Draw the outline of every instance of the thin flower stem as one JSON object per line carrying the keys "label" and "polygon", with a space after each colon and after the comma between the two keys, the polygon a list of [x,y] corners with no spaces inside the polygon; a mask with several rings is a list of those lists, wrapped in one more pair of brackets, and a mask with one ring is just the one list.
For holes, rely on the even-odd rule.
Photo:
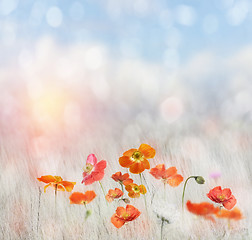
{"label": "thin flower stem", "polygon": [[58,184],[55,184],[55,217],[57,214],[57,194]]}
{"label": "thin flower stem", "polygon": [[194,178],[195,178],[195,176],[191,176],[187,178],[184,184],[182,198],[182,209],[184,212],[184,198],[186,186],[189,179]]}
{"label": "thin flower stem", "polygon": [[[102,185],[101,181],[99,181],[99,183],[103,192],[105,198],[106,200],[106,194]],[[106,203],[107,205],[107,200]]]}
{"label": "thin flower stem", "polygon": [[[139,174],[142,187],[142,191],[144,192],[143,183],[142,178],[142,174],[141,173]],[[145,194],[143,194],[144,196],[145,206],[147,214],[148,213],[147,208],[147,204]]]}
{"label": "thin flower stem", "polygon": [[123,184],[120,182],[119,182],[121,186],[122,191],[124,194],[124,191]]}
{"label": "thin flower stem", "polygon": [[39,228],[40,214],[40,208],[41,194],[42,193],[40,187],[39,188],[39,195],[38,204],[38,208],[37,223],[37,233]]}
{"label": "thin flower stem", "polygon": [[164,200],[166,200],[166,183],[164,181]]}
{"label": "thin flower stem", "polygon": [[164,222],[165,222],[163,218],[162,220],[161,227],[161,240],[163,239],[163,230]]}

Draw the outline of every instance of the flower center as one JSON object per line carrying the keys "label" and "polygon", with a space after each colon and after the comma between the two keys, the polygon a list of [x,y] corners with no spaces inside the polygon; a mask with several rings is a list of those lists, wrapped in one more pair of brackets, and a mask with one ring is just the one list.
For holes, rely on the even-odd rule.
{"label": "flower center", "polygon": [[139,162],[143,160],[143,155],[140,151],[136,151],[132,154],[132,158],[136,161],[140,161]]}
{"label": "flower center", "polygon": [[134,192],[139,192],[139,187],[138,186],[134,186],[133,189]]}
{"label": "flower center", "polygon": [[127,219],[129,216],[129,214],[127,213],[125,213],[121,216],[125,219]]}
{"label": "flower center", "polygon": [[84,171],[84,172],[89,173],[92,171],[93,167],[93,165],[89,163],[87,163],[85,168]]}
{"label": "flower center", "polygon": [[57,180],[54,182],[58,182],[57,183],[62,181],[62,178],[59,176],[55,176],[53,177]]}
{"label": "flower center", "polygon": [[223,201],[225,198],[225,196],[223,195],[221,195],[217,198],[221,201]]}

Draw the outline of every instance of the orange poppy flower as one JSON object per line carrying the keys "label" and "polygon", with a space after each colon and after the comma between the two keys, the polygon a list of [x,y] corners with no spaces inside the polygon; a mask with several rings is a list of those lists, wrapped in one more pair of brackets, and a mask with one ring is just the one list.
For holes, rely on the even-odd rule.
{"label": "orange poppy flower", "polygon": [[91,202],[96,196],[95,192],[93,191],[86,191],[85,194],[84,194],[80,192],[76,192],[72,193],[70,197],[69,196],[70,202],[70,204],[83,204],[85,205]]}
{"label": "orange poppy flower", "polygon": [[108,202],[111,202],[115,199],[120,198],[123,194],[122,190],[121,190],[117,188],[114,189],[116,190],[111,189],[109,190],[107,195],[105,196],[107,197],[105,197]]}
{"label": "orange poppy flower", "polygon": [[237,208],[234,208],[234,209],[230,211],[223,209],[219,210],[221,211],[216,212],[216,217],[221,218],[226,218],[236,220],[241,220],[243,218],[242,215],[241,211]]}
{"label": "orange poppy flower", "polygon": [[187,201],[187,207],[188,211],[196,215],[204,216],[217,213],[220,210],[212,204],[207,202],[197,203],[191,203],[191,201]]}
{"label": "orange poppy flower", "polygon": [[122,175],[122,173],[121,172],[117,172],[110,177],[117,182],[126,186],[127,185],[133,183],[133,181],[130,177],[129,179],[129,175],[130,174],[126,173]]}
{"label": "orange poppy flower", "polygon": [[235,205],[237,201],[235,197],[232,194],[231,190],[228,188],[226,188],[222,190],[220,186],[218,186],[209,191],[208,195],[207,193],[208,198],[217,203],[219,203],[223,205],[227,210],[231,210]]}
{"label": "orange poppy flower", "polygon": [[51,186],[55,189],[59,190],[60,191],[64,191],[71,192],[73,189],[76,182],[73,182],[63,181],[63,179],[59,176],[45,175],[47,176],[42,176],[39,178],[37,178],[38,180],[47,184],[44,188],[44,192],[46,192],[46,189],[50,186]]}
{"label": "orange poppy flower", "polygon": [[150,174],[153,176],[157,179],[163,179],[161,180],[165,183],[168,183],[170,186],[175,187],[179,185],[183,180],[183,178],[181,175],[177,174],[177,170],[176,167],[171,167],[167,169],[165,169],[165,165],[164,164],[160,164],[150,170]]}
{"label": "orange poppy flower", "polygon": [[116,213],[111,217],[111,222],[116,228],[120,228],[126,223],[134,220],[138,217],[139,217],[141,213],[138,209],[131,205],[127,205],[126,208],[126,209],[123,207],[119,207],[116,209]]}
{"label": "orange poppy flower", "polygon": [[130,172],[136,174],[142,173],[145,169],[150,169],[150,165],[148,160],[146,159],[154,158],[155,154],[155,149],[154,149],[150,146],[146,144],[141,144],[139,148],[140,149],[131,149],[123,153],[123,156],[119,158],[119,162],[122,167],[124,167],[129,168]]}
{"label": "orange poppy flower", "polygon": [[128,196],[132,198],[139,198],[140,196],[140,194],[146,194],[147,191],[144,185],[139,185],[139,186],[136,184],[133,183],[128,185],[124,188],[128,191]]}

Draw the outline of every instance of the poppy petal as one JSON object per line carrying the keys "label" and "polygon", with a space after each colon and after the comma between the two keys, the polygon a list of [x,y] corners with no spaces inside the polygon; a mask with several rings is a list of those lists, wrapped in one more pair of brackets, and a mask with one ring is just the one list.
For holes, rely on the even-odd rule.
{"label": "poppy petal", "polygon": [[129,178],[129,179],[123,181],[123,185],[127,186],[128,185],[134,182],[133,181],[133,180]]}
{"label": "poppy petal", "polygon": [[146,169],[150,169],[150,164],[148,160],[146,159],[145,158],[142,162],[144,168]]}
{"label": "poppy petal", "polygon": [[85,195],[83,193],[79,192],[74,192],[74,194],[73,192],[69,198],[70,200],[70,204],[83,204],[84,198],[85,200]]}
{"label": "poppy petal", "polygon": [[102,171],[106,168],[107,162],[104,160],[102,160],[96,164],[93,171]]}
{"label": "poppy petal", "polygon": [[143,153],[144,157],[148,159],[149,158],[154,158],[155,154],[155,149],[150,146],[146,144],[141,144],[139,148],[139,151]]}
{"label": "poppy petal", "polygon": [[224,202],[223,205],[227,210],[231,210],[235,205],[237,201],[235,197],[232,195],[229,200]]}
{"label": "poppy petal", "polygon": [[130,167],[134,162],[134,160],[127,156],[123,156],[119,158],[119,162],[122,167]]}
{"label": "poppy petal", "polygon": [[44,192],[46,192],[46,190],[50,185],[51,187],[51,183],[47,184],[44,188]]}
{"label": "poppy petal", "polygon": [[161,179],[163,177],[165,169],[165,165],[164,164],[160,164],[150,170],[150,174],[157,179]]}
{"label": "poppy petal", "polygon": [[117,214],[113,214],[111,218],[111,223],[117,228],[121,228],[125,223],[125,221],[117,216]]}
{"label": "poppy petal", "polygon": [[176,187],[183,181],[183,177],[181,175],[177,174],[169,178],[167,182],[170,186],[175,187]]}
{"label": "poppy petal", "polygon": [[144,185],[139,185],[139,189],[141,194],[146,194],[147,192],[147,191]]}
{"label": "poppy petal", "polygon": [[94,167],[97,163],[97,159],[95,155],[96,154],[89,154],[87,158],[86,164],[87,163],[89,163],[93,165]]}
{"label": "poppy petal", "polygon": [[38,180],[44,182],[45,183],[49,183],[57,181],[56,180],[54,176],[50,175],[45,175],[47,176],[42,176],[39,178],[37,178]]}
{"label": "poppy petal", "polygon": [[86,201],[88,203],[92,201],[96,196],[95,192],[93,191],[86,191],[84,195],[85,196],[84,201]]}
{"label": "poppy petal", "polygon": [[226,188],[222,190],[222,193],[227,199],[231,197],[232,194],[230,189],[228,188]]}
{"label": "poppy petal", "polygon": [[135,162],[137,163],[133,163],[130,167],[130,172],[136,174],[142,173],[145,169],[142,163],[143,162]]}
{"label": "poppy petal", "polygon": [[120,217],[121,217],[126,214],[126,209],[123,207],[117,207],[116,212],[117,216]]}
{"label": "poppy petal", "polygon": [[126,156],[131,157],[136,150],[137,152],[137,149],[131,149],[123,153],[123,156]]}
{"label": "poppy petal", "polygon": [[74,186],[76,183],[77,182],[73,182],[63,181],[60,183],[63,185],[67,192],[71,192],[73,190]]}
{"label": "poppy petal", "polygon": [[171,167],[167,169],[166,169],[164,173],[163,178],[167,179],[168,178],[172,176],[173,175],[177,174],[177,170],[176,167]]}

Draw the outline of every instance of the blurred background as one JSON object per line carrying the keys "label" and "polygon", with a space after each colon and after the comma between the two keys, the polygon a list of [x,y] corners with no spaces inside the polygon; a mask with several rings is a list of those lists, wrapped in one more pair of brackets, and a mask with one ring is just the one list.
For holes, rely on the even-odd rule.
{"label": "blurred background", "polygon": [[104,0],[62,1],[1,0],[0,5],[0,134],[3,142],[7,141],[10,148],[21,146],[33,152],[51,149],[63,144],[65,148],[76,144],[82,139],[95,139],[94,143],[101,141],[100,137],[112,137],[123,143],[135,140],[136,135],[155,141],[155,132],[160,130],[168,133],[172,131],[183,134],[183,129],[194,132],[198,130],[211,136],[220,135],[223,127],[231,126],[247,133],[252,120],[252,3],[248,0],[221,0],[207,1],[195,0],[159,1],[145,0]]}

